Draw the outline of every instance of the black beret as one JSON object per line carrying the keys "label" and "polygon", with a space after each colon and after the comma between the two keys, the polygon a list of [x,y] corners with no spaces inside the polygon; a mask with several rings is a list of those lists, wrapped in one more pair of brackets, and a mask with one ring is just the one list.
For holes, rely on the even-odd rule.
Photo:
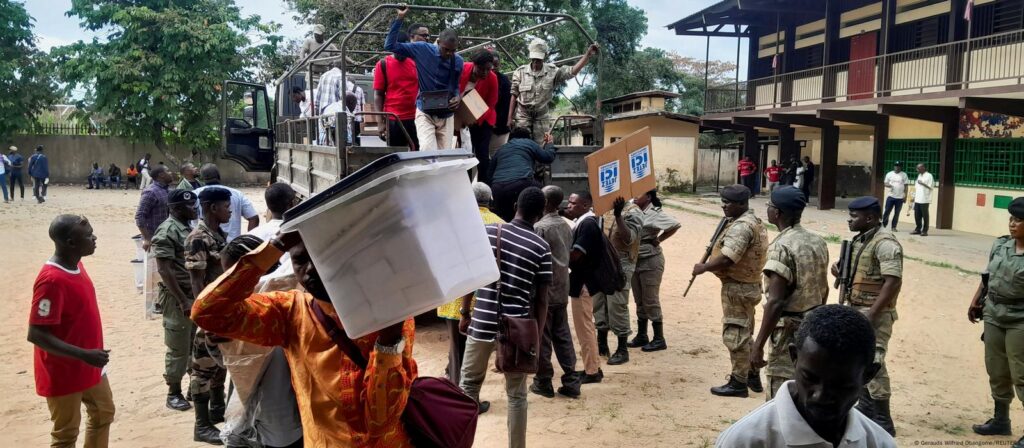
{"label": "black beret", "polygon": [[786,210],[790,211],[799,210],[803,210],[807,204],[807,200],[803,193],[799,188],[792,186],[781,186],[773,190],[771,194],[771,205],[781,210]]}
{"label": "black beret", "polygon": [[1012,201],[1008,207],[1008,210],[1011,215],[1019,219],[1024,219],[1024,196],[1018,197]]}
{"label": "black beret", "polygon": [[850,202],[848,207],[851,211],[871,209],[881,209],[879,202],[876,197],[869,196],[865,196],[857,198]]}
{"label": "black beret", "polygon": [[196,198],[196,194],[192,191],[181,189],[176,189],[170,191],[168,202],[171,205],[186,203],[194,204]]}
{"label": "black beret", "polygon": [[204,203],[209,202],[230,201],[231,197],[231,192],[224,188],[214,187],[203,188],[199,195],[200,201]]}
{"label": "black beret", "polygon": [[751,196],[751,192],[749,188],[743,185],[735,184],[726,187],[721,190],[720,194],[722,198],[732,202],[743,202],[748,201]]}

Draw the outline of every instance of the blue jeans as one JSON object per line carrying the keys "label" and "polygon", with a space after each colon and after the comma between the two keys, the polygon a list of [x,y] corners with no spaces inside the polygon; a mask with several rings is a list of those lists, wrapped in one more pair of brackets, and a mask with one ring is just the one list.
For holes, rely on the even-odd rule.
{"label": "blue jeans", "polygon": [[[7,172],[0,174],[0,188],[2,188],[4,202],[8,202],[9,198],[7,186]],[[11,192],[13,195],[13,186]]]}
{"label": "blue jeans", "polygon": [[888,197],[885,202],[885,208],[882,223],[882,227],[887,227],[888,225],[891,212],[895,211],[892,221],[892,229],[896,229],[898,223],[901,210],[905,202],[905,198],[898,198]]}

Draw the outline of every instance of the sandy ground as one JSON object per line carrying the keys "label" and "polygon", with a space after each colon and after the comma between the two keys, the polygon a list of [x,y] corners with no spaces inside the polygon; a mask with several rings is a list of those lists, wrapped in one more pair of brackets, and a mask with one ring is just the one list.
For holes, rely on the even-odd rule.
{"label": "sandy ground", "polygon": [[[84,213],[93,224],[99,240],[97,254],[84,260],[99,295],[107,348],[111,350],[110,377],[118,412],[112,430],[112,447],[201,446],[192,442],[192,413],[178,413],[164,407],[162,327],[159,320],[143,320],[141,295],[136,295],[129,260],[133,257],[134,211],[138,192],[88,191],[78,187],[54,187],[43,206],[30,201],[0,206],[0,224],[4,237],[0,265],[7,299],[0,301],[0,416],[0,441],[6,446],[46,446],[50,425],[44,400],[34,394],[31,347],[25,340],[32,283],[41,265],[53,250],[45,232],[52,217],[61,212]],[[652,354],[633,351],[630,364],[604,367],[605,382],[586,386],[580,399],[530,397],[528,446],[538,447],[592,446],[605,447],[711,446],[718,432],[764,402],[760,395],[745,399],[713,397],[707,388],[723,383],[728,371],[727,353],[720,340],[719,280],[709,275],[699,278],[687,299],[682,298],[692,264],[698,260],[717,219],[673,210],[685,229],[665,244],[668,262],[663,294],[669,350]],[[893,407],[901,447],[949,440],[1006,445],[1011,438],[982,438],[972,435],[969,425],[986,420],[991,409],[978,326],[973,326],[965,319],[965,306],[978,283],[957,271],[907,261],[896,329],[890,348],[889,369],[894,390]],[[504,445],[506,407],[501,376],[491,373],[481,396],[495,405],[479,422],[476,446],[495,447]],[[420,327],[415,354],[422,375],[441,375],[445,363],[447,346],[442,325]],[[259,190],[247,189],[254,203],[263,204]],[[1024,423],[1020,406],[1015,406],[1011,418]],[[830,244],[833,260],[839,245]]]}

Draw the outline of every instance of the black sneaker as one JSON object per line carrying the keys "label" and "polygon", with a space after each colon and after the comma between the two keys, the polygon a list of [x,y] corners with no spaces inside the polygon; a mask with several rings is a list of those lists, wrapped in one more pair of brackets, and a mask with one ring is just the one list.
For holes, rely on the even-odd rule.
{"label": "black sneaker", "polygon": [[563,396],[574,399],[579,398],[581,394],[578,386],[574,387],[562,385],[557,389],[557,393]]}
{"label": "black sneaker", "polygon": [[166,401],[166,406],[170,409],[178,411],[187,411],[192,409],[192,405],[180,394],[168,394]]}
{"label": "black sneaker", "polygon": [[548,398],[553,398],[555,395],[552,385],[549,383],[545,384],[541,384],[535,381],[529,386],[529,391],[535,394]]}
{"label": "black sneaker", "polygon": [[581,384],[589,384],[602,383],[604,376],[603,371],[599,368],[598,372],[592,375],[588,374],[584,374],[581,381]]}

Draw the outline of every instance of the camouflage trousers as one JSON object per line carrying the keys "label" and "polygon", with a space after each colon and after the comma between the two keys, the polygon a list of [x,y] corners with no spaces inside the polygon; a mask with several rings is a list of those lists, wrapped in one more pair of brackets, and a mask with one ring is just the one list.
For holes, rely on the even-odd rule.
{"label": "camouflage trousers", "polygon": [[743,283],[732,281],[726,281],[722,283],[721,299],[723,310],[723,343],[730,352],[731,368],[731,375],[738,381],[745,383],[751,368],[749,360],[751,343],[755,326],[755,307],[761,300],[761,285],[757,283]]}
{"label": "camouflage trousers", "polygon": [[223,358],[218,345],[210,341],[208,334],[201,328],[197,331],[194,341],[192,353],[190,391],[193,396],[200,394],[208,394],[211,389],[224,389],[227,371],[224,365]]}
{"label": "camouflage trousers", "polygon": [[[874,325],[876,336],[876,343],[875,362],[880,364],[881,367],[875,377],[868,383],[867,388],[873,400],[888,400],[891,395],[890,381],[887,370],[885,359],[888,344],[892,334],[894,322],[898,319],[897,311],[893,310],[881,312],[878,322]],[[870,309],[870,307],[862,306],[853,306],[859,311],[866,314]]]}
{"label": "camouflage trousers", "polygon": [[789,346],[794,340],[796,331],[802,322],[803,318],[794,316],[786,316],[781,319],[771,335],[769,351],[767,357],[766,375],[769,383],[768,394],[765,400],[771,400],[784,382],[792,379],[795,375],[795,366],[789,352]]}
{"label": "camouflage trousers", "polygon": [[542,112],[526,108],[520,105],[515,110],[513,128],[525,128],[530,130],[534,141],[542,145],[545,133],[550,132],[554,120],[549,111],[545,108]]}

